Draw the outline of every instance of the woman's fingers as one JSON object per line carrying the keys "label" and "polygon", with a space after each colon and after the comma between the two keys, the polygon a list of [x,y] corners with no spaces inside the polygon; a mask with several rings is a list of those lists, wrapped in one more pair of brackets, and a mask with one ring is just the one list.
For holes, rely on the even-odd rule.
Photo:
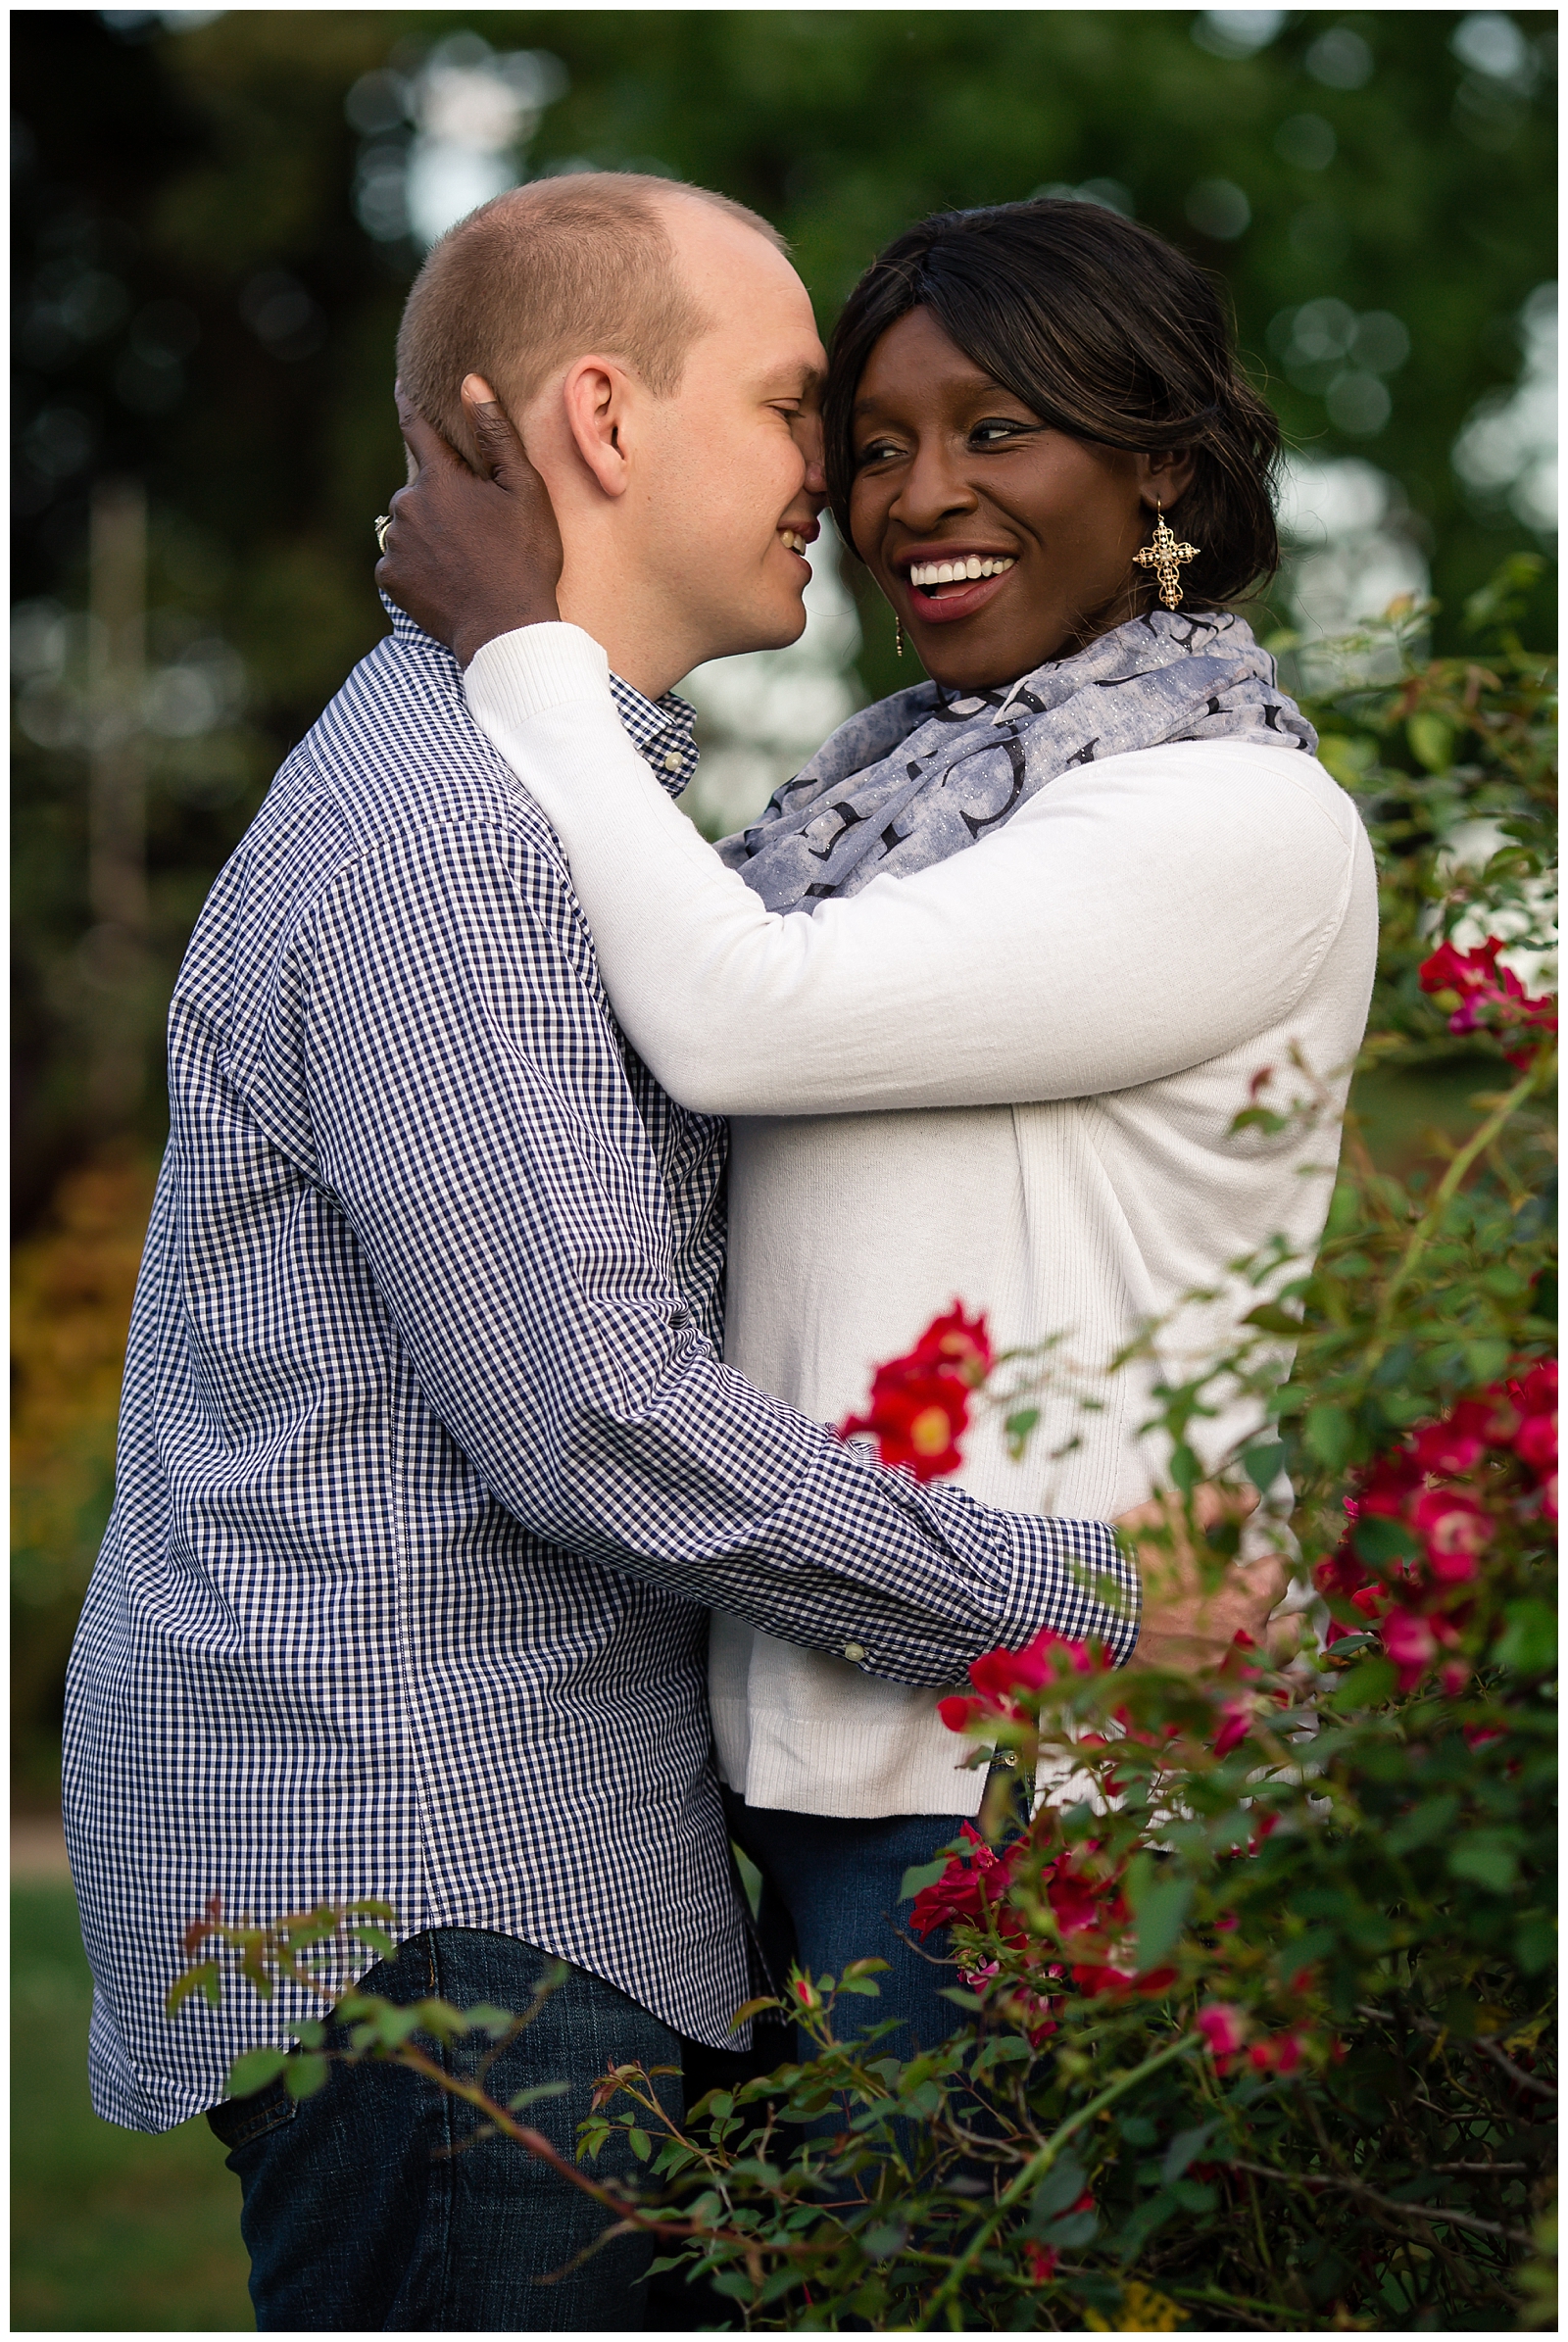
{"label": "woman's fingers", "polygon": [[431,425],[404,392],[402,383],[395,384],[395,399],[400,430],[415,464],[416,473],[426,466],[461,465],[462,459],[437,429]]}
{"label": "woman's fingers", "polygon": [[504,488],[514,489],[518,482],[534,472],[522,444],[506,412],[483,376],[469,373],[461,385],[462,401],[474,443],[480,473]]}
{"label": "woman's fingers", "polygon": [[418,411],[399,383],[396,394],[399,421],[416,472],[393,497],[376,582],[386,596],[466,663],[484,643],[518,626],[558,619],[556,586],[564,563],[560,533],[545,482],[530,464],[510,420],[483,377],[468,376],[462,385],[466,416],[476,458],[471,465]]}

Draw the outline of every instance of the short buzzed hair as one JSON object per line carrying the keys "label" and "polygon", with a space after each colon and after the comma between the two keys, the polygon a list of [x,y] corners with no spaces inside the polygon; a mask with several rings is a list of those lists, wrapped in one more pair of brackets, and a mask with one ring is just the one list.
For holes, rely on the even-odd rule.
{"label": "short buzzed hair", "polygon": [[459,221],[431,250],[408,297],[398,337],[397,362],[402,389],[426,418],[463,452],[472,454],[459,393],[467,372],[483,374],[514,419],[557,366],[592,351],[616,358],[660,398],[677,389],[691,345],[711,323],[680,279],[665,199],[682,195],[723,212],[785,251],[784,239],[765,219],[721,194],[649,174],[593,171],[548,178],[503,193]]}

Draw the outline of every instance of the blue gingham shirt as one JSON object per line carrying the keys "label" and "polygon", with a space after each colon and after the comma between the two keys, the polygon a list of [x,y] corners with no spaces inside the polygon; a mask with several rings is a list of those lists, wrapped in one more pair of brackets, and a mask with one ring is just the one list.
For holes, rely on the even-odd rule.
{"label": "blue gingham shirt", "polygon": [[[228,1915],[269,1919],[326,1898],[386,1897],[407,1934],[441,1925],[502,1930],[601,1975],[688,2036],[718,2044],[752,1981],[743,1915],[732,1887],[706,1704],[707,1604],[908,1683],[951,1684],[979,1651],[1050,1622],[1128,1645],[1136,1629],[1086,1591],[1086,1570],[1125,1571],[1106,1529],[989,1511],[956,1488],[923,1488],[754,1389],[720,1362],[725,1126],[675,1107],[616,1033],[556,835],[467,714],[455,659],[401,614],[288,761],[203,910],[177,980],[168,1028],[171,1134],[147,1241],[126,1360],[115,1505],[72,1657],[67,1709],[66,1826],[95,1985],[90,2073],[97,2111],[126,2126],[161,2129],[219,2100],[234,2054],[286,2036],[297,2008],[232,1985],[220,2008],[162,2014],[184,1926],[216,1892]],[[689,715],[617,687],[626,728],[669,786],[691,775]]]}

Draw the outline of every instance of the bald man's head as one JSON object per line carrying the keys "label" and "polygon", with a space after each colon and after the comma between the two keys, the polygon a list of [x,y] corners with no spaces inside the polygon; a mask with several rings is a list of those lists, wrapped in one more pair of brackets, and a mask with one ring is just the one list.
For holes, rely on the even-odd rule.
{"label": "bald man's head", "polygon": [[408,298],[397,345],[398,373],[406,393],[454,445],[472,456],[459,387],[469,371],[486,376],[515,419],[555,370],[589,353],[614,358],[660,398],[677,389],[690,346],[713,323],[682,281],[669,220],[678,204],[701,204],[727,215],[784,252],[784,241],[765,220],[722,195],[647,174],[586,171],[538,181],[499,196],[457,224],[431,251]]}

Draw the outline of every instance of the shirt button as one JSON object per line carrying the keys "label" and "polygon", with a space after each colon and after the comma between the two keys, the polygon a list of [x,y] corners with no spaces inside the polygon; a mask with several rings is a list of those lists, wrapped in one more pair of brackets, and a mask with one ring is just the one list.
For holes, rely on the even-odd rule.
{"label": "shirt button", "polygon": [[681,753],[676,750],[671,750],[665,754],[663,760],[665,769],[672,773],[678,771],[682,765],[683,759]]}
{"label": "shirt button", "polygon": [[857,1641],[848,1641],[843,1646],[843,1656],[848,1660],[855,1662],[862,1661],[866,1655],[865,1646]]}

